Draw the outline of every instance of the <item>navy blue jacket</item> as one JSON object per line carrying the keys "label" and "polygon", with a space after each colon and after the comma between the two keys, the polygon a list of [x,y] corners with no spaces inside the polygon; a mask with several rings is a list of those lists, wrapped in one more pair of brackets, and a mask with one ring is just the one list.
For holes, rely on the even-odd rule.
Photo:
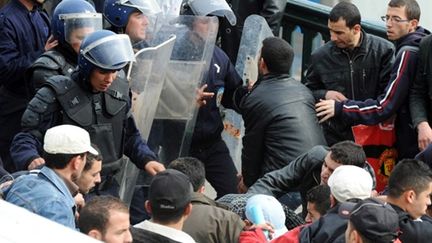
{"label": "navy blue jacket", "polygon": [[325,243],[335,243],[344,242],[344,234],[347,227],[348,219],[344,218],[339,215],[339,210],[340,204],[336,204],[334,207],[329,209],[325,215],[319,218],[319,220],[307,226],[302,229],[299,238],[299,242],[304,243],[314,242]]}
{"label": "navy blue jacket", "polygon": [[242,81],[228,57],[223,50],[216,46],[214,50],[213,56],[210,64],[206,92],[214,92],[214,97],[206,102],[209,102],[200,108],[198,114],[193,136],[192,145],[198,145],[207,142],[211,142],[221,137],[221,133],[224,127],[222,122],[222,118],[218,107],[223,104],[223,107],[233,109],[233,98],[234,92],[238,87],[242,85]]}
{"label": "navy blue jacket", "polygon": [[0,10],[0,86],[4,87],[8,90],[23,97],[27,96],[28,90],[24,89],[28,87],[24,76],[25,72],[38,57],[45,51],[44,48],[50,32],[49,23],[49,19],[47,15],[42,9],[38,8],[28,11],[25,6],[21,4],[18,0],[12,0]]}
{"label": "navy blue jacket", "polygon": [[3,162],[0,157],[0,178],[1,178],[6,175],[9,174],[4,168],[3,166]]}
{"label": "navy blue jacket", "polygon": [[399,238],[401,242],[418,243],[429,242],[432,236],[432,218],[427,215],[422,216],[419,220],[413,220],[409,214],[405,211],[396,205],[390,204],[393,208],[399,215],[399,223],[400,231],[402,232]]}

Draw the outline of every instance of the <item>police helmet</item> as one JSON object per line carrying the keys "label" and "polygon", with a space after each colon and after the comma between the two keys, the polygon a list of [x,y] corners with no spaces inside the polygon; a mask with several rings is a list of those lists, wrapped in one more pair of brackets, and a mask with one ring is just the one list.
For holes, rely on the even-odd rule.
{"label": "police helmet", "polygon": [[205,0],[187,0],[183,5],[181,10],[181,14],[184,15],[208,16],[213,16],[224,17],[228,20],[230,24],[234,26],[236,23],[236,17],[234,13],[225,0],[215,0],[211,1]]}
{"label": "police helmet", "polygon": [[78,64],[80,72],[86,79],[94,68],[98,68],[104,70],[114,71],[122,69],[130,62],[135,61],[134,55],[130,40],[128,36],[124,34],[115,34],[114,32],[107,30],[99,30],[88,35],[83,41],[80,48],[80,52],[78,58]]}
{"label": "police helmet", "polygon": [[156,14],[161,12],[159,6],[155,0],[105,0],[104,7],[104,16],[110,24],[118,28],[125,28],[128,22],[129,16],[134,12],[139,11],[143,13],[144,15],[148,16]]}
{"label": "police helmet", "polygon": [[[51,22],[53,36],[59,41],[60,45],[64,45],[67,43],[71,44],[71,34],[75,30],[81,28],[90,27],[92,31],[102,29],[102,15],[96,12],[94,8],[91,4],[84,0],[64,0],[59,3],[56,7],[53,14]],[[85,37],[85,35],[81,35],[81,37]]]}

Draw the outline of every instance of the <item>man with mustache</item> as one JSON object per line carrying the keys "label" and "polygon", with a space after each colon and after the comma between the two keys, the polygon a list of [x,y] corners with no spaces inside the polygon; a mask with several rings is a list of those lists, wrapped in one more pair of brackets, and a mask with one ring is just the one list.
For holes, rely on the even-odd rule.
{"label": "man with mustache", "polygon": [[[316,101],[325,100],[333,100],[341,102],[347,99],[351,99],[362,100],[370,98],[376,98],[384,89],[389,81],[393,60],[394,51],[391,43],[381,38],[366,33],[361,27],[361,18],[359,10],[354,4],[346,2],[341,2],[332,9],[329,15],[328,26],[331,40],[321,47],[315,50],[310,58],[310,62],[304,81],[305,85],[312,91]],[[354,139],[351,130],[351,126],[342,119],[334,118],[323,123],[324,134],[329,146],[341,141]]]}
{"label": "man with mustache", "polygon": [[419,42],[430,32],[419,25],[420,13],[420,8],[418,4],[415,0],[391,0],[388,5],[386,16],[382,16],[382,20],[386,23],[388,39],[395,42],[397,53],[395,62],[393,66],[389,81],[383,93],[375,99],[358,99],[358,97],[352,98],[348,100],[326,100],[317,104],[317,114],[323,122],[334,116],[347,121],[350,125],[359,124],[364,124],[368,125],[377,124],[386,120],[397,114],[395,121],[396,135],[396,148],[398,151],[398,159],[408,158],[412,158],[419,152],[417,144],[417,136],[411,122],[411,118],[409,106],[409,90],[413,83],[416,76],[417,69]]}

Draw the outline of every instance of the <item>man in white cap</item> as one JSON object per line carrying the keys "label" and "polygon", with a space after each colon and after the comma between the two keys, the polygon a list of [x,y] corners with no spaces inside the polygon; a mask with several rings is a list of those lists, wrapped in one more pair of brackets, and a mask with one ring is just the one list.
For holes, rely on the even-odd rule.
{"label": "man in white cap", "polygon": [[78,193],[78,186],[74,183],[80,175],[85,165],[87,152],[96,155],[99,153],[91,146],[89,133],[83,129],[79,127],[71,125],[62,125],[48,129],[44,137],[44,153],[45,166],[41,169],[39,173],[32,173],[19,177],[6,192],[6,201],[25,208],[32,212],[57,222],[75,230],[75,202],[73,197]]}
{"label": "man in white cap", "polygon": [[301,231],[299,238],[300,242],[344,242],[344,233],[347,227],[347,219],[340,216],[338,212],[340,203],[351,201],[356,202],[370,197],[372,191],[373,181],[370,174],[365,170],[359,167],[350,165],[344,165],[336,168],[328,180],[328,185],[330,188],[330,195],[331,207],[324,216]]}

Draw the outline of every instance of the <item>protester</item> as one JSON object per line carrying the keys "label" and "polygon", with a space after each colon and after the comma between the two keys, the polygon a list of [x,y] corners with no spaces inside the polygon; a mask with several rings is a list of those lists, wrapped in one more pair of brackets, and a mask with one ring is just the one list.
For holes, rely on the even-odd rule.
{"label": "protester", "polygon": [[193,190],[190,182],[187,176],[176,170],[168,169],[155,175],[152,180],[149,190],[149,200],[146,201],[145,208],[152,216],[150,220],[146,220],[133,226],[131,230],[134,242],[143,243],[175,242],[190,243],[195,243],[191,236],[182,231],[184,222],[191,213],[192,209],[191,198]]}
{"label": "protester", "polygon": [[221,242],[238,242],[239,236],[245,225],[239,215],[225,209],[227,208],[211,199],[205,195],[205,171],[203,163],[197,159],[192,157],[182,157],[176,159],[169,164],[168,168],[177,170],[185,174],[189,179],[192,184],[194,192],[191,201],[193,208],[191,215],[186,220],[184,224],[183,231],[189,234],[195,241],[200,242],[216,243]]}
{"label": "protester", "polygon": [[45,166],[36,174],[30,174],[21,176],[17,178],[6,192],[5,200],[16,205],[23,207],[32,212],[62,224],[70,228],[75,229],[75,215],[76,205],[73,197],[77,194],[79,189],[75,182],[80,176],[86,162],[86,158],[87,152],[96,155],[99,153],[91,146],[89,133],[83,129],[76,126],[68,125],[56,126],[47,130],[44,137],[44,152]]}
{"label": "protester", "polygon": [[[389,81],[392,69],[394,50],[391,43],[379,37],[366,33],[361,26],[361,16],[357,7],[352,3],[344,1],[335,5],[329,14],[328,25],[331,40],[313,52],[310,58],[311,61],[307,70],[305,78],[305,85],[312,90],[314,96],[316,101],[325,100],[331,100],[341,102],[347,99],[364,100],[370,98],[374,99],[381,94]],[[351,125],[346,123],[343,119],[333,118],[323,124],[324,132],[328,145],[330,146],[337,142],[347,140],[353,140]]]}
{"label": "protester", "polygon": [[370,242],[379,243],[401,242],[395,238],[397,238],[399,229],[399,220],[398,215],[394,209],[389,205],[377,199],[369,198],[361,201],[356,204],[348,202],[341,205],[339,209],[339,215],[349,219],[347,228],[345,232],[345,243],[366,243]]}
{"label": "protester", "polygon": [[91,199],[81,211],[78,222],[78,226],[81,232],[91,237],[106,243],[132,243],[132,238],[130,230],[129,217],[129,212],[127,207],[120,199],[110,196],[96,196]]}

